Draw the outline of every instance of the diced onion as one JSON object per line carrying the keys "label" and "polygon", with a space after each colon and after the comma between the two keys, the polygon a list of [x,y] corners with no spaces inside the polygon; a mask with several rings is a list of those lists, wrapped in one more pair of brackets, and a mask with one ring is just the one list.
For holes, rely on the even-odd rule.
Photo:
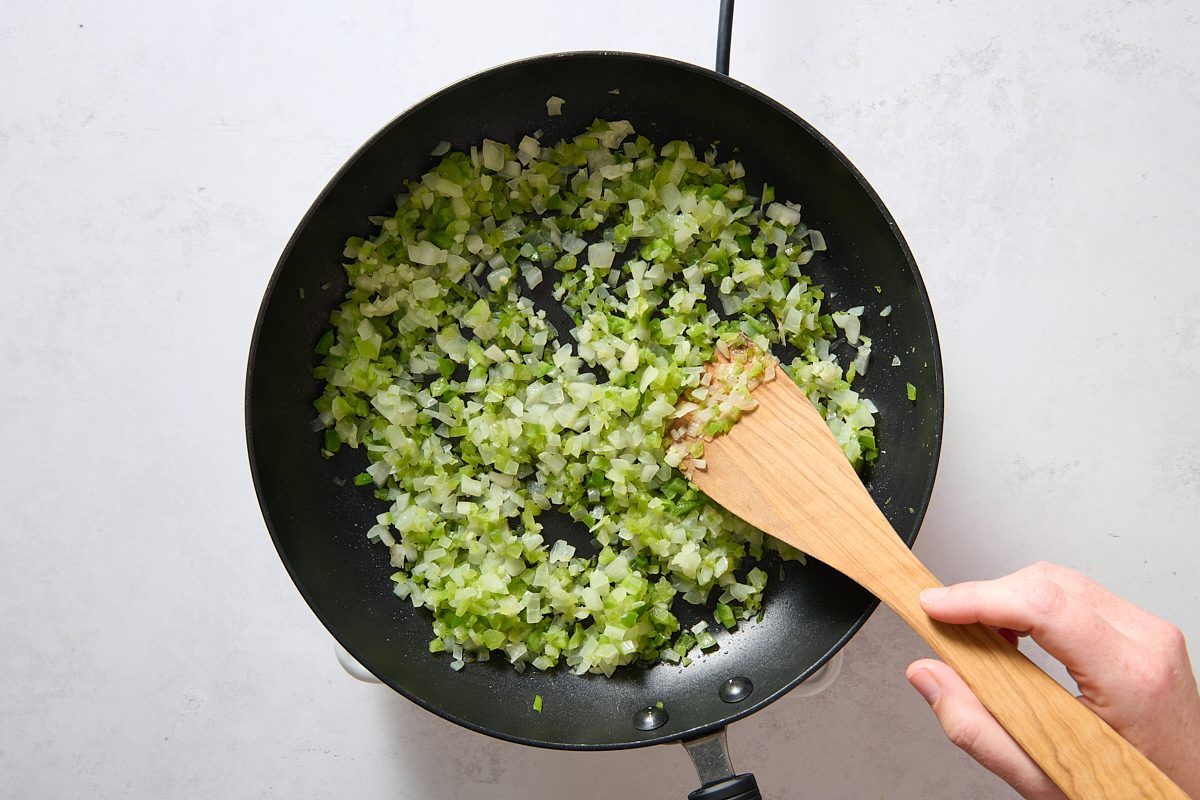
{"label": "diced onion", "polygon": [[[548,144],[539,130],[508,144],[486,139],[462,153],[441,141],[435,168],[403,186],[394,215],[376,218],[377,234],[346,241],[348,292],[317,345],[323,389],[312,424],[327,455],[347,445],[367,455],[347,491],[373,491],[383,505],[365,536],[388,549],[395,595],[432,613],[431,653],[446,653],[451,670],[501,654],[518,671],[556,667],[608,675],[621,665],[660,662],[686,666],[695,648],[710,649],[721,643],[705,624],[681,631],[674,604],[717,602],[718,635],[761,612],[766,574],[752,565],[770,547],[786,558],[802,557],[710,502],[677,469],[708,470],[703,444],[756,406],[753,387],[784,373],[811,397],[855,467],[875,459],[875,407],[850,386],[867,368],[871,342],[861,331],[862,306],[841,312],[801,270],[825,239],[802,223],[798,205],[764,195],[765,208],[746,190],[744,165],[679,141],[657,145],[637,135],[628,121],[596,122],[574,138]],[[543,530],[543,513],[554,509],[575,519],[592,546],[575,546]],[[761,350],[785,343],[801,354],[781,372],[746,357],[746,340]],[[546,290],[562,304],[570,329],[556,330],[530,298]],[[736,366],[714,376],[705,367],[717,352]],[[709,293],[716,290],[729,317],[710,308]],[[551,96],[546,113],[560,115],[564,100]]]}

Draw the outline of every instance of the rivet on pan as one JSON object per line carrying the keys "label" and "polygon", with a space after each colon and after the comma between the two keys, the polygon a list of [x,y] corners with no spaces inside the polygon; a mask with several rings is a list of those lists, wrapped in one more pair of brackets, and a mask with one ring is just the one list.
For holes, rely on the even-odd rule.
{"label": "rivet on pan", "polygon": [[746,699],[753,691],[753,683],[749,678],[741,676],[736,676],[728,679],[720,685],[719,694],[721,700],[727,703],[737,703]]}
{"label": "rivet on pan", "polygon": [[653,706],[649,706],[638,711],[634,716],[633,723],[636,728],[643,731],[650,731],[658,728],[665,724],[668,720],[668,714],[664,708]]}

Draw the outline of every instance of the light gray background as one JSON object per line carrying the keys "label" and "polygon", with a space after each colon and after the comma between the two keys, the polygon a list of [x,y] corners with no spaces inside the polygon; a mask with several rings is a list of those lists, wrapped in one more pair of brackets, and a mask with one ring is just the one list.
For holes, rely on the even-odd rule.
{"label": "light gray background", "polygon": [[[607,48],[650,52],[710,65],[716,2],[374,2],[0,2],[0,343],[0,543],[0,779],[5,797],[520,798],[682,797],[695,780],[681,748],[579,755],[522,748],[457,729],[388,691],[349,680],[333,659],[331,640],[288,581],[261,523],[245,461],[241,406],[245,355],[261,292],[286,240],[313,197],[356,146],[412,102],[482,67],[551,50]],[[1196,518],[1200,508],[1198,317],[1200,54],[1196,10],[1191,2],[1079,2],[803,3],[741,1],[736,18],[732,73],[804,115],[850,157],[884,198],[911,244],[932,296],[944,348],[947,400],[944,459],[918,552],[945,581],[997,575],[1043,557],[1076,566],[1200,638]],[[947,744],[902,669],[925,650],[891,615],[880,611],[847,648],[847,666],[833,689],[814,699],[788,699],[730,730],[735,760],[774,798],[1002,798],[1010,791]]]}

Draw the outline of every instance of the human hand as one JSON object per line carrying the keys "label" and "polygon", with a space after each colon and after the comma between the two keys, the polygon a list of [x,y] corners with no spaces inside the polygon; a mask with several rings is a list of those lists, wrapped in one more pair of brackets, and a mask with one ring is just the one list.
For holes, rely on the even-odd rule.
{"label": "human hand", "polygon": [[[1029,635],[1051,655],[1062,662],[1078,685],[1081,702],[1145,755],[1190,796],[1200,798],[1200,697],[1182,633],[1174,626],[1112,594],[1079,572],[1055,564],[1038,563],[996,580],[963,583],[922,593],[921,606],[930,617],[949,624],[982,623],[998,629],[1015,643],[1015,635]],[[945,663],[926,658],[909,665],[907,679],[930,704],[949,739],[1029,800],[1062,799],[1064,795],[987,711],[959,676]]]}

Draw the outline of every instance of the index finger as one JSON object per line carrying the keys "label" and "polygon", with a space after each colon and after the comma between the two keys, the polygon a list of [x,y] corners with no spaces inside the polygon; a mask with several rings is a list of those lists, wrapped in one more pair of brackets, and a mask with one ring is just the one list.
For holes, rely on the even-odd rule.
{"label": "index finger", "polygon": [[1039,562],[1023,569],[1020,573],[1041,574],[1057,583],[1066,591],[1077,596],[1117,630],[1133,642],[1149,647],[1158,647],[1161,643],[1161,633],[1164,621],[1126,599],[1113,593],[1083,573],[1067,567],[1047,562]]}
{"label": "index finger", "polygon": [[1028,569],[994,580],[962,583],[942,589],[926,590],[921,597],[922,608],[933,618],[948,623],[978,623],[1027,632],[1049,653],[1063,663],[1084,691],[1089,687],[1103,687],[1111,677],[1119,677],[1136,649],[1136,644],[1113,625],[1084,597],[1066,588],[1045,570]]}

